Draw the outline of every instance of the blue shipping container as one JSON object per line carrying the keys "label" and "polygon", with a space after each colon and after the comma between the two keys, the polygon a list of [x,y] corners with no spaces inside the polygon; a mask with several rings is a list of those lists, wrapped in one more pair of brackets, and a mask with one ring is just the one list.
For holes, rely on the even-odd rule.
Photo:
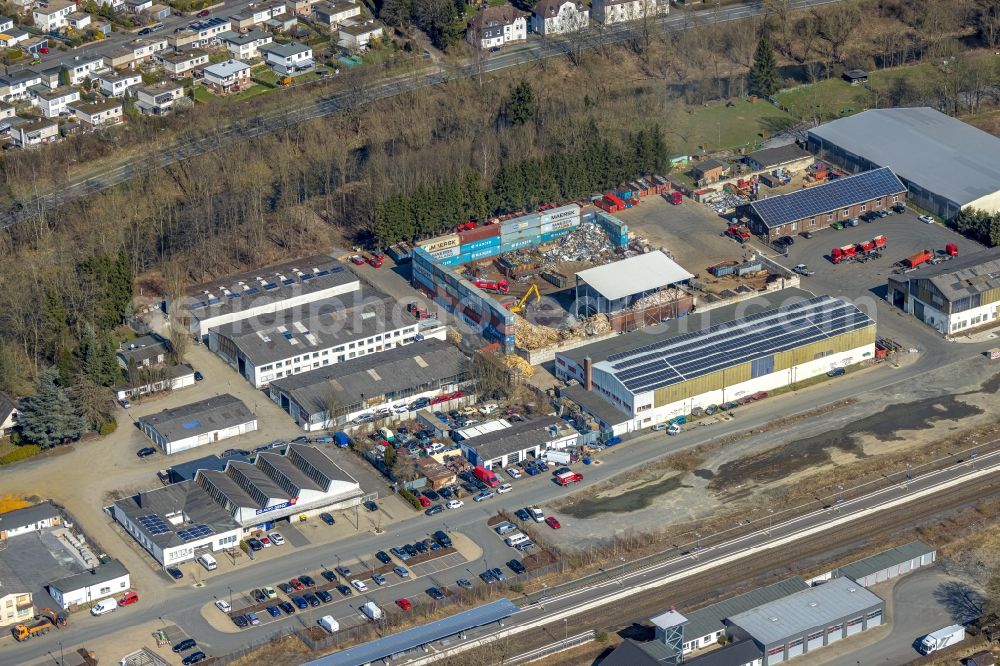
{"label": "blue shipping container", "polygon": [[618,196],[623,199],[627,200],[633,197],[633,192],[629,190],[618,191]]}
{"label": "blue shipping container", "polygon": [[523,248],[537,245],[539,241],[539,236],[536,235],[532,238],[502,244],[500,248],[500,252],[503,253],[514,251]]}
{"label": "blue shipping container", "polygon": [[500,253],[500,246],[498,246],[467,253],[463,252],[458,258],[462,264],[487,258],[494,256]]}
{"label": "blue shipping container", "polygon": [[572,229],[563,229],[544,234],[541,235],[540,240],[541,243],[545,243],[550,242],[568,234],[574,230]]}
{"label": "blue shipping container", "polygon": [[495,236],[460,245],[461,253],[466,254],[479,250],[494,247],[498,247],[501,243],[501,239],[499,236]]}
{"label": "blue shipping container", "polygon": [[440,261],[439,263],[446,266],[455,266],[460,265],[463,263],[461,255],[457,257],[453,257],[446,259]]}

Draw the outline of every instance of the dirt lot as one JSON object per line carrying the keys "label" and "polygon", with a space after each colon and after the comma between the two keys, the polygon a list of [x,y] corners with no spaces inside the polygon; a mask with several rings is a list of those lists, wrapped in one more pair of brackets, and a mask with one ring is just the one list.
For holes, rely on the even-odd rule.
{"label": "dirt lot", "polygon": [[[569,498],[551,509],[570,518],[560,531],[571,549],[586,549],[606,541],[609,518],[616,524],[615,537],[652,531],[675,536],[699,530],[704,533],[730,528],[733,515],[739,515],[744,520],[767,520],[769,507],[777,521],[785,508],[844,493],[864,483],[884,480],[885,474],[903,481],[909,463],[917,474],[921,464],[994,438],[1000,432],[994,409],[1000,378],[995,369],[973,359],[948,371],[935,372],[921,385],[895,387],[878,395],[859,395],[853,403],[773,431],[757,431],[739,440],[712,443],[686,453],[686,459],[672,462],[670,458],[619,478],[590,494]],[[804,390],[822,394],[822,383]]]}

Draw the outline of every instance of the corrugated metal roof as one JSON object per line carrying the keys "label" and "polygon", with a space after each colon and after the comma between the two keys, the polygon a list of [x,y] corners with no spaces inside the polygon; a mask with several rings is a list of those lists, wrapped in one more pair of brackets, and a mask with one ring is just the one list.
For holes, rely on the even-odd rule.
{"label": "corrugated metal roof", "polygon": [[826,583],[782,598],[727,618],[732,623],[742,628],[762,645],[768,646],[802,634],[818,627],[824,627],[837,620],[854,616],[884,603],[881,598],[848,578],[837,578]]}
{"label": "corrugated metal roof", "polygon": [[466,630],[492,623],[511,616],[520,609],[506,598],[426,624],[422,625],[373,641],[349,648],[306,663],[305,666],[359,666],[419,647],[426,644],[454,635]]}
{"label": "corrugated metal roof", "polygon": [[959,120],[928,107],[875,109],[832,121],[808,132],[813,135],[869,162],[890,168],[905,180],[962,206],[1000,190],[1000,139]]}
{"label": "corrugated metal roof", "polygon": [[905,188],[896,176],[886,167],[850,176],[836,179],[826,183],[790,193],[762,199],[750,203],[751,209],[767,228],[771,228],[791,222],[840,210],[858,204],[904,192]]}
{"label": "corrugated metal roof", "polygon": [[918,540],[907,544],[887,550],[869,557],[851,563],[837,569],[841,575],[855,580],[899,564],[903,562],[907,562],[927,554],[934,553],[935,549]]}
{"label": "corrugated metal roof", "polygon": [[751,639],[731,644],[685,661],[688,666],[740,666],[753,663],[762,657],[763,653]]}
{"label": "corrugated metal roof", "polygon": [[688,622],[684,627],[685,643],[724,629],[723,619],[810,588],[801,577],[796,576],[791,578],[735,596],[686,614]]}
{"label": "corrugated metal roof", "polygon": [[602,666],[670,666],[676,663],[675,659],[676,655],[674,650],[663,643],[656,641],[641,642],[626,638],[615,650],[601,661]]}
{"label": "corrugated metal roof", "polygon": [[660,251],[655,251],[579,272],[577,275],[580,280],[585,282],[607,299],[614,300],[630,295],[654,290],[690,279],[694,276]]}

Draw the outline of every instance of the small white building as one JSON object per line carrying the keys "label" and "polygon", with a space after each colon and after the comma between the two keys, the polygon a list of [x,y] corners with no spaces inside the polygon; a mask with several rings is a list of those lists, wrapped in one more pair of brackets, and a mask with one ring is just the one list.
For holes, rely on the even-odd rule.
{"label": "small white building", "polygon": [[316,20],[323,25],[331,30],[331,31],[353,19],[361,18],[362,10],[360,3],[349,0],[341,0],[333,2],[319,2],[313,8],[313,13]]}
{"label": "small white building", "polygon": [[100,91],[105,95],[111,97],[122,97],[132,88],[141,84],[142,80],[141,74],[137,72],[126,71],[121,73],[117,73],[110,71],[93,76],[93,80],[98,83]]}
{"label": "small white building", "polygon": [[31,506],[6,512],[0,515],[0,542],[19,535],[51,528],[62,524],[62,518],[57,508],[47,501]]}
{"label": "small white building", "polygon": [[5,30],[0,33],[0,47],[9,48],[14,46],[19,43],[28,39],[30,35],[28,32],[20,28],[13,27],[9,29]]}
{"label": "small white building", "polygon": [[231,60],[209,66],[204,69],[204,82],[214,93],[226,95],[238,92],[252,85],[251,76],[251,67],[245,63],[237,60]]}
{"label": "small white building", "polygon": [[123,103],[119,100],[109,99],[111,100],[97,100],[90,102],[69,104],[69,108],[77,117],[84,127],[92,129],[102,127],[110,127],[124,122]]}
{"label": "small white building", "polygon": [[92,24],[92,17],[88,13],[75,11],[67,15],[67,26],[75,30],[80,31],[84,30]]}
{"label": "small white building", "polygon": [[61,115],[69,113],[68,105],[81,99],[79,89],[67,86],[50,89],[43,86],[36,86],[31,89],[33,96],[32,103],[39,107],[44,117],[49,118],[55,118]]}
{"label": "small white building", "polygon": [[209,56],[206,51],[199,49],[191,49],[193,50],[178,52],[172,52],[162,51],[157,54],[157,58],[172,78],[181,78],[186,76],[193,71],[208,64],[209,60]]}
{"label": "small white building", "polygon": [[15,26],[15,22],[10,18],[4,16],[0,16],[0,33],[6,33],[11,30],[13,30]]}
{"label": "small white building", "polygon": [[222,43],[232,54],[235,59],[243,61],[254,60],[261,57],[260,48],[273,42],[273,38],[270,33],[260,30],[252,30],[246,33],[240,33],[232,31],[221,34],[219,38]]}
{"label": "small white building", "polygon": [[62,66],[69,72],[70,85],[79,85],[89,76],[93,79],[92,75],[105,69],[103,56],[97,54],[88,56],[74,56],[73,58],[63,61]]}
{"label": "small white building", "polygon": [[502,419],[496,422],[501,426],[479,435],[465,428],[466,433],[475,435],[460,442],[463,455],[471,464],[485,467],[487,469],[496,469],[518,464],[530,458],[538,458],[545,450],[565,450],[576,445],[579,440],[579,433],[564,420],[553,417],[545,417],[528,421],[512,423]]}
{"label": "small white building", "polygon": [[184,364],[164,366],[139,370],[139,378],[135,382],[113,388],[116,400],[133,399],[153,393],[167,390],[176,391],[195,384],[194,371],[190,365]]}
{"label": "small white building", "polygon": [[542,35],[567,34],[585,29],[589,24],[589,9],[584,3],[573,0],[541,0],[532,8],[531,25],[532,31]]}
{"label": "small white building", "polygon": [[76,10],[76,4],[67,0],[48,0],[45,6],[37,7],[32,10],[32,14],[35,26],[45,32],[55,32],[67,26],[67,16]]}
{"label": "small white building", "polygon": [[527,40],[527,15],[519,11],[509,4],[484,8],[471,20],[466,34],[467,40],[474,48],[485,49],[498,48],[509,43]]}
{"label": "small white building", "polygon": [[660,15],[667,13],[669,6],[666,2],[661,3],[657,0],[594,0],[592,7],[593,16],[596,21],[606,25],[624,22],[655,18]]}
{"label": "small white building", "polygon": [[[4,120],[12,118],[16,115],[16,107],[9,103],[0,101],[0,120]],[[9,130],[9,123],[5,130]]]}
{"label": "small white building", "polygon": [[46,119],[41,119],[19,125],[11,131],[16,146],[23,148],[28,148],[58,141],[60,137],[59,132],[59,127],[57,121]]}
{"label": "small white building", "polygon": [[205,46],[217,44],[221,35],[232,30],[232,24],[230,20],[219,17],[210,17],[192,24],[188,26],[188,31],[196,34],[198,39],[194,46]]}
{"label": "small white building", "polygon": [[19,414],[17,403],[4,393],[0,392],[0,437],[9,437],[13,432],[16,427]]}
{"label": "small white building", "polygon": [[311,47],[297,42],[286,44],[270,44],[259,47],[259,51],[263,54],[269,67],[279,76],[294,76],[311,70],[314,66],[313,55]]}
{"label": "small white building", "polygon": [[339,28],[339,38],[338,45],[351,51],[362,51],[368,48],[372,41],[382,38],[383,33],[383,29],[381,25],[373,22],[368,22],[351,25],[344,25]]}
{"label": "small white building", "polygon": [[223,394],[218,396],[143,417],[138,422],[138,427],[168,455],[252,432],[257,430],[257,418],[241,400],[229,394]]}
{"label": "small white building", "polygon": [[131,586],[129,572],[119,560],[113,559],[99,567],[49,583],[48,592],[62,609],[66,609],[100,600],[112,596],[119,599]]}

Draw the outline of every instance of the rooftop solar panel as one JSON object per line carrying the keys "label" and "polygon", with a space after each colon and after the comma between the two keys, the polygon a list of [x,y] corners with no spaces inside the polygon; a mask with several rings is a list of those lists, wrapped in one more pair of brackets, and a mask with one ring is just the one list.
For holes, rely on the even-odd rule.
{"label": "rooftop solar panel", "polygon": [[835,211],[882,197],[886,197],[904,192],[905,188],[888,167],[878,169],[831,181],[824,184],[782,195],[762,199],[751,203],[751,208],[766,227],[771,228],[794,221]]}
{"label": "rooftop solar panel", "polygon": [[277,284],[273,283],[269,283],[265,285],[264,284],[264,289],[267,290],[271,290],[276,289],[278,288]]}

